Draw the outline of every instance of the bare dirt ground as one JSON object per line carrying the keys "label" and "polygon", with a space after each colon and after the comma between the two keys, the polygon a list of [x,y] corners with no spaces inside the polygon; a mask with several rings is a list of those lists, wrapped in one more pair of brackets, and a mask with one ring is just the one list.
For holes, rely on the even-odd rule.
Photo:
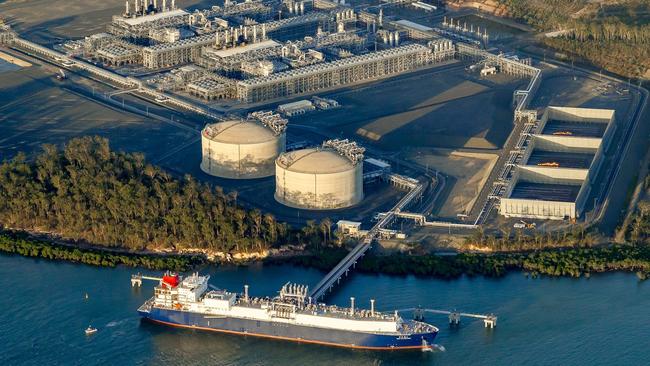
{"label": "bare dirt ground", "polygon": [[109,138],[112,147],[117,150],[144,152],[146,157],[151,160],[162,155],[184,141],[195,138],[191,132],[156,120],[125,112],[100,104],[63,88],[64,84],[55,80],[50,72],[46,72],[38,65],[27,68],[0,73],[0,160],[12,158],[19,150],[29,154],[40,149],[42,143],[62,144],[74,137],[90,135],[99,135]]}
{"label": "bare dirt ground", "polygon": [[522,81],[501,75],[488,79],[479,79],[458,67],[452,70],[447,69],[441,70],[434,69],[401,76],[388,80],[369,84],[349,90],[332,93],[326,96],[336,99],[342,107],[336,110],[305,115],[291,120],[303,124],[326,128],[335,133],[362,140],[388,150],[401,150],[406,147],[461,148],[500,149],[512,128],[512,92]]}
{"label": "bare dirt ground", "polygon": [[356,133],[371,140],[378,141],[390,134],[392,132],[405,126],[414,121],[433,113],[442,107],[444,103],[459,98],[463,98],[484,92],[488,89],[486,86],[480,85],[470,81],[465,81],[436,95],[434,95],[413,106],[409,109],[403,112],[384,117],[381,117],[357,129]]}
{"label": "bare dirt ground", "polygon": [[[421,228],[411,233],[413,234],[406,239],[410,243],[416,243],[420,244],[414,248],[426,252],[434,252],[455,251],[461,249],[466,249],[464,236],[454,233],[450,234],[444,233],[435,233],[430,230]],[[415,246],[402,245],[404,246],[390,246],[390,243],[387,247],[388,250],[393,249],[393,250],[406,251],[411,250]]]}
{"label": "bare dirt ground", "polygon": [[408,155],[406,158],[424,167],[434,167],[441,172],[455,178],[450,192],[447,196],[441,209],[435,215],[439,217],[456,219],[456,214],[466,214],[474,204],[479,193],[486,181],[498,158],[497,154],[436,149],[432,151],[419,151]]}

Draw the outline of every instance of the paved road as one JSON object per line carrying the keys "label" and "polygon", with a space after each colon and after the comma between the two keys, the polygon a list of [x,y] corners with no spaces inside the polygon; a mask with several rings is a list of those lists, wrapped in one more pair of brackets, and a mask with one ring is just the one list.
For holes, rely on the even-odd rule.
{"label": "paved road", "polygon": [[613,153],[614,160],[611,164],[616,168],[604,183],[605,187],[597,201],[602,203],[597,220],[597,227],[604,234],[611,235],[619,224],[621,223],[625,213],[630,185],[635,184],[640,165],[648,149],[648,138],[650,134],[650,114],[647,108],[648,93],[647,89],[639,88],[641,99],[634,113],[633,119],[624,134],[617,151]]}

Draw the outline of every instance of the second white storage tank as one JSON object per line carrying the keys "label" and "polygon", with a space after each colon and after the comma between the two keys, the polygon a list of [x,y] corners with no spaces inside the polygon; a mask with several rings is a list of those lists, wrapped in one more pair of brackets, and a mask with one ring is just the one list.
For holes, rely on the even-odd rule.
{"label": "second white storage tank", "polygon": [[278,202],[291,207],[317,210],[342,208],[352,206],[360,202],[363,198],[363,177],[362,162],[354,162],[334,149],[328,148],[311,148],[282,153],[276,161],[276,185],[275,198]]}

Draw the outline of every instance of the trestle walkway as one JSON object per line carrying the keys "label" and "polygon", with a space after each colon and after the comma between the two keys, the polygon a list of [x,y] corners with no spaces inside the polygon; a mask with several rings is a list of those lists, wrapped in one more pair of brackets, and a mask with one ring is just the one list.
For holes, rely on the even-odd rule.
{"label": "trestle walkway", "polygon": [[348,274],[350,270],[367,251],[370,248],[373,241],[377,236],[382,228],[387,225],[393,220],[397,213],[407,206],[415,198],[422,194],[424,187],[421,183],[418,183],[389,211],[377,222],[355,248],[354,248],[312,289],[309,295],[312,301],[317,301],[321,298],[339,282],[343,276]]}

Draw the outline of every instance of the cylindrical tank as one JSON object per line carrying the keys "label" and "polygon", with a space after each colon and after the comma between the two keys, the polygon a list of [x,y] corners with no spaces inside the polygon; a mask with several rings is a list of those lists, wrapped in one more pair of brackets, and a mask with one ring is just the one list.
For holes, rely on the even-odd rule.
{"label": "cylindrical tank", "polygon": [[247,120],[231,120],[208,125],[202,130],[202,156],[201,169],[208,174],[224,178],[239,179],[248,179],[272,176],[274,174],[275,160],[285,149],[286,133],[282,132],[276,135],[271,129],[255,121]]}
{"label": "cylindrical tank", "polygon": [[275,200],[283,204],[292,207],[318,210],[343,208],[355,205],[363,199],[363,176],[362,163],[353,164],[347,157],[339,154],[336,150],[327,148],[309,148],[281,154],[276,161],[276,183]]}

